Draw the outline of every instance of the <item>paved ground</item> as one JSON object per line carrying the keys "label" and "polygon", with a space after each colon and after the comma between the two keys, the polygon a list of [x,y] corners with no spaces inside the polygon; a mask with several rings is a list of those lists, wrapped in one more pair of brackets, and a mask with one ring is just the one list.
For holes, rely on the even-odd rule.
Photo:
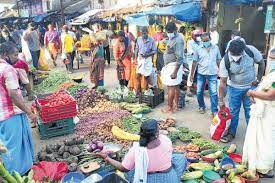
{"label": "paved ground", "polygon": [[[204,138],[209,138],[209,128],[211,120],[210,115],[210,110],[205,114],[199,114],[197,111],[197,105],[196,98],[187,98],[186,106],[183,110],[171,115],[163,114],[160,109],[166,105],[167,105],[167,100],[162,104],[157,107],[150,113],[148,115],[154,118],[159,119],[165,119],[170,116],[175,118],[178,126],[184,126],[196,131],[200,132]],[[116,78],[115,65],[112,63],[110,67],[107,66],[105,70],[105,83],[106,89],[110,89],[114,88],[118,86],[118,82]],[[246,128],[243,111],[240,118],[240,123],[238,129],[237,135],[233,143],[237,144],[239,150],[241,151],[244,140]],[[39,135],[37,129],[33,132],[35,143],[35,148],[37,152],[43,145],[47,144],[51,144],[58,141],[68,138],[68,136],[59,137],[46,140],[40,140]],[[85,82],[89,83],[89,75],[87,67],[87,64],[82,64],[80,70],[74,72],[84,72],[86,73],[84,81]],[[273,179],[262,179],[260,183],[275,183],[275,178]],[[209,110],[209,100],[206,96],[206,102]]]}

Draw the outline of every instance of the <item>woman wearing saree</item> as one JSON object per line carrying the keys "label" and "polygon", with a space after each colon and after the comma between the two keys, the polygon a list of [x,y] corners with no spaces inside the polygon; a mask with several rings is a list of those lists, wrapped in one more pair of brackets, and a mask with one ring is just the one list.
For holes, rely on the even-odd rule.
{"label": "woman wearing saree", "polygon": [[187,161],[185,157],[181,154],[173,154],[173,149],[171,140],[166,136],[159,133],[159,129],[157,120],[150,119],[143,122],[140,129],[140,138],[139,142],[134,142],[133,145],[126,154],[122,162],[117,161],[109,157],[107,153],[103,151],[98,154],[97,155],[105,160],[106,162],[122,172],[125,172],[125,178],[129,181],[135,183],[180,183],[180,179],[185,170],[187,166]]}
{"label": "woman wearing saree", "polygon": [[54,29],[53,25],[49,24],[48,26],[48,30],[45,34],[44,40],[44,44],[48,49],[51,56],[53,60],[54,66],[58,65],[56,63],[57,56],[60,48],[61,42],[57,31],[55,30]]}
{"label": "woman wearing saree", "polygon": [[93,49],[91,53],[91,61],[89,69],[90,71],[90,79],[93,84],[95,89],[99,86],[104,86],[104,71],[105,63],[104,54],[103,41],[95,38],[94,36],[91,36],[91,40],[95,43],[93,47]]}
{"label": "woman wearing saree", "polygon": [[122,31],[119,31],[118,33],[118,37],[114,46],[114,54],[115,60],[117,64],[117,75],[119,82],[120,85],[123,86],[128,86],[128,83],[130,79],[131,73],[131,65],[132,53],[131,42],[129,38],[124,35],[126,34]]}
{"label": "woman wearing saree", "polygon": [[243,149],[243,161],[254,174],[259,173],[260,177],[271,178],[274,176],[273,168],[274,164],[275,156],[275,122],[274,118],[275,110],[275,70],[272,70],[263,80],[260,84],[256,90],[252,90],[248,91],[247,95],[250,96],[252,103],[251,110],[250,115],[251,115],[249,123],[247,129],[246,136]]}

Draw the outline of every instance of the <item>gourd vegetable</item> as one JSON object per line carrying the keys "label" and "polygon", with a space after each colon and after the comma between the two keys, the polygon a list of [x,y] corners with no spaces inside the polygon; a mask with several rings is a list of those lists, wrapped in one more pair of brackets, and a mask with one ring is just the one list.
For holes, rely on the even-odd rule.
{"label": "gourd vegetable", "polygon": [[112,132],[114,136],[120,139],[126,140],[137,141],[141,138],[140,137],[139,135],[132,134],[124,131],[120,128],[116,126],[113,126],[112,128]]}
{"label": "gourd vegetable", "polygon": [[188,172],[184,173],[182,177],[180,178],[183,180],[188,180],[199,179],[203,176],[203,172],[201,171],[194,171],[192,172]]}

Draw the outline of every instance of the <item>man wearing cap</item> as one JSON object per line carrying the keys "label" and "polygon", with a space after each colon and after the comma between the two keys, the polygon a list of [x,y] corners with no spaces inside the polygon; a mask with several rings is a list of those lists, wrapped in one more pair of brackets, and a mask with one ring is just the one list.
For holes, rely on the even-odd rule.
{"label": "man wearing cap", "polygon": [[23,39],[27,42],[29,49],[31,53],[33,65],[37,70],[38,68],[38,62],[40,54],[40,44],[38,31],[35,28],[35,27],[34,23],[30,23],[28,24],[28,28],[23,34]]}
{"label": "man wearing cap", "polygon": [[146,91],[148,88],[148,84],[150,80],[150,77],[152,73],[153,69],[153,57],[157,50],[154,40],[150,37],[148,35],[148,29],[147,27],[143,27],[141,31],[142,32],[142,36],[138,37],[136,42],[135,53],[134,61],[137,66],[136,73],[136,92],[138,95],[141,91],[141,76],[144,76],[146,81],[145,88]]}

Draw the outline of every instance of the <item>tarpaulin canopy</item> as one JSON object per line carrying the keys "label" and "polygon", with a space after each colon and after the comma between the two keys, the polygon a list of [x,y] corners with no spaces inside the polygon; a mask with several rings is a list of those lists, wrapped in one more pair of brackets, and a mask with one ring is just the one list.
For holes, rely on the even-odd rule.
{"label": "tarpaulin canopy", "polygon": [[43,14],[39,15],[33,17],[33,21],[35,22],[39,22],[44,21],[42,20],[50,15],[46,13]]}
{"label": "tarpaulin canopy", "polygon": [[124,18],[125,20],[128,24],[132,24],[138,26],[149,26],[149,21],[147,16],[143,14],[137,14],[133,16],[128,16]]}
{"label": "tarpaulin canopy", "polygon": [[152,4],[154,4],[154,3],[158,1],[156,0],[141,0],[143,1],[139,0],[118,0],[118,1],[115,6],[110,8],[110,10],[115,9],[120,9],[132,7],[141,6]]}
{"label": "tarpaulin canopy", "polygon": [[198,21],[201,19],[201,14],[202,14],[201,10],[201,6],[200,3],[185,3],[181,4],[178,4],[165,7],[158,7],[145,13],[145,14],[150,15],[170,16],[174,16],[177,19],[181,21],[189,22],[193,22]]}
{"label": "tarpaulin canopy", "polygon": [[94,9],[92,10],[91,10],[77,17],[72,20],[71,24],[75,25],[79,25],[86,24],[90,21],[90,17],[93,16],[102,11],[102,9]]}
{"label": "tarpaulin canopy", "polygon": [[224,3],[230,5],[236,5],[245,4],[249,4],[253,3],[256,4],[254,3],[258,4],[262,2],[262,0],[223,0]]}

